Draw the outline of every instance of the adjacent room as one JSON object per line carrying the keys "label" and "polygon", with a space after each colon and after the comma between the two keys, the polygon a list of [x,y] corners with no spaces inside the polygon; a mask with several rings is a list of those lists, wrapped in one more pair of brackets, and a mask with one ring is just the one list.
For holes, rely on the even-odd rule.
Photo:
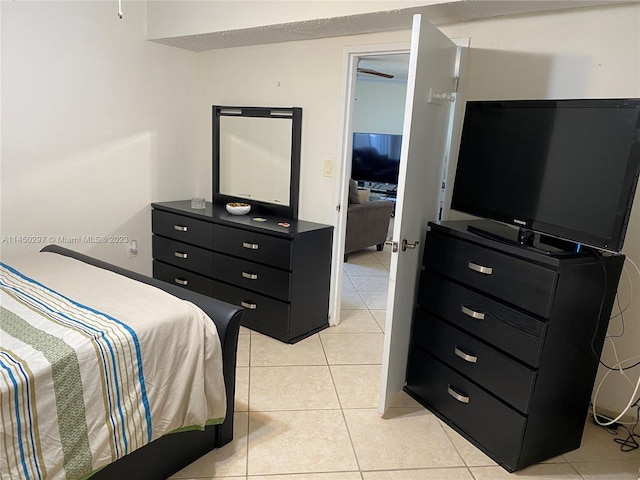
{"label": "adjacent room", "polygon": [[[22,456],[47,466],[44,478],[78,479],[115,461],[95,477],[266,480],[496,480],[510,478],[636,480],[640,474],[640,194],[632,196],[640,167],[640,127],[632,123],[640,99],[640,1],[0,1],[0,259],[6,272],[18,284],[23,275],[61,293],[54,301],[65,301],[66,288],[79,288],[80,297],[97,301],[89,310],[114,308],[114,316],[143,310],[147,285],[125,287],[115,301],[102,296],[113,280],[101,268],[148,283],[201,307],[214,320],[221,344],[220,371],[224,373],[210,381],[226,391],[226,421],[223,403],[190,421],[189,395],[167,397],[183,405],[185,422],[161,421],[156,435],[166,444],[127,463],[115,458],[90,461],[78,476],[60,452],[30,455],[10,443],[19,430],[10,419],[14,395],[0,395],[0,464],[15,462],[24,469],[7,478],[31,478]],[[479,152],[487,143],[462,132],[472,109],[510,108],[513,101],[535,102],[537,113],[551,101],[579,101],[582,109],[596,99],[610,111],[633,110],[613,133],[630,132],[628,140],[614,141],[622,163],[617,177],[611,162],[601,176],[620,198],[615,224],[617,237],[609,243],[566,224],[526,218],[526,224],[512,221],[454,191],[457,168],[469,165],[470,149]],[[199,383],[186,372],[200,372],[202,365],[191,367],[185,359],[219,354],[198,353],[177,327],[155,347],[137,346],[135,339],[126,350],[178,349],[166,355],[186,384]],[[6,359],[12,356],[18,323],[4,309],[13,309],[17,295],[4,300],[0,325],[0,386],[13,383]],[[467,231],[466,222],[490,218],[516,236],[515,244]],[[188,453],[165,470],[147,469],[153,458],[171,457],[181,442]],[[194,429],[211,436],[190,446],[172,431]],[[512,176],[522,175],[529,186],[536,154]],[[259,148],[243,139],[269,123]],[[440,398],[429,389],[452,371]],[[154,296],[154,316],[174,301]],[[560,168],[567,179],[578,177],[576,163]],[[588,219],[598,216],[587,195],[577,203],[588,206]],[[483,287],[476,278],[494,277],[500,286]],[[467,368],[484,368],[480,358],[491,358],[481,378]],[[466,169],[467,194],[478,175]],[[208,321],[205,343],[218,341]],[[29,317],[37,302],[16,308]],[[476,255],[460,268],[458,255]],[[456,313],[476,323],[459,326]],[[533,134],[550,126],[537,119]],[[44,405],[55,404],[55,395],[44,394]],[[151,370],[150,360],[140,360],[140,369]],[[460,300],[455,313],[447,301]],[[552,245],[539,251],[539,239]],[[100,267],[95,274],[84,263]]]}

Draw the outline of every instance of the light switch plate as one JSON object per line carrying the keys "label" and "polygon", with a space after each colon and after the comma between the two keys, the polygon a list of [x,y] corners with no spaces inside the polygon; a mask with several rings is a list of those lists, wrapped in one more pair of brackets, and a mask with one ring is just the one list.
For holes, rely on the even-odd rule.
{"label": "light switch plate", "polygon": [[327,159],[324,162],[324,176],[327,177],[333,177],[334,173],[334,164],[333,160]]}

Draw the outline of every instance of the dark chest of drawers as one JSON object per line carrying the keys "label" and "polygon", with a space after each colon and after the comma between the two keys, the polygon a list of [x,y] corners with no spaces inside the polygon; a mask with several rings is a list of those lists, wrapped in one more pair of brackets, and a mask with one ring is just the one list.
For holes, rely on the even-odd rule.
{"label": "dark chest of drawers", "polygon": [[405,390],[506,469],[514,471],[579,447],[604,339],[624,259],[623,255],[577,254],[549,255],[475,235],[467,231],[468,222],[444,222],[431,225],[427,235],[417,303],[413,321]]}
{"label": "dark chest of drawers", "polygon": [[223,206],[209,204],[202,210],[191,209],[189,201],[152,203],[153,257],[153,277],[244,307],[243,325],[287,343],[294,343],[328,326],[328,319],[331,255],[333,227],[316,223],[265,216],[266,222],[255,221],[256,215],[235,216],[228,214]]}

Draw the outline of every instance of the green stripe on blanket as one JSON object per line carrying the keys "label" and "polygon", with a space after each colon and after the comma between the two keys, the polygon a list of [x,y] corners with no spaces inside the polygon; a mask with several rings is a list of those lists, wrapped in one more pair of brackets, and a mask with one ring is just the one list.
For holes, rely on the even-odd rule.
{"label": "green stripe on blanket", "polygon": [[14,337],[40,351],[52,367],[52,374],[59,426],[64,459],[64,467],[67,478],[79,478],[88,474],[92,471],[91,458],[88,436],[79,363],[75,351],[62,340],[35,328],[12,312],[0,306],[0,323],[5,331]]}

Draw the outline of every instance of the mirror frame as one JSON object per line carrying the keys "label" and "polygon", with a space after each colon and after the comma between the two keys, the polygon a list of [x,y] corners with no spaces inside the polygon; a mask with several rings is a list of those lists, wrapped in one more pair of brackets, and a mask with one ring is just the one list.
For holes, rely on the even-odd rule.
{"label": "mirror frame", "polygon": [[[298,214],[301,141],[302,107],[246,107],[213,105],[212,120],[213,194],[213,204],[223,205],[230,202],[240,202],[251,203],[252,211],[275,215],[297,220]],[[272,203],[259,201],[249,201],[248,199],[226,195],[220,192],[220,119],[223,116],[273,118],[291,118],[291,134],[289,193],[289,206]]]}

